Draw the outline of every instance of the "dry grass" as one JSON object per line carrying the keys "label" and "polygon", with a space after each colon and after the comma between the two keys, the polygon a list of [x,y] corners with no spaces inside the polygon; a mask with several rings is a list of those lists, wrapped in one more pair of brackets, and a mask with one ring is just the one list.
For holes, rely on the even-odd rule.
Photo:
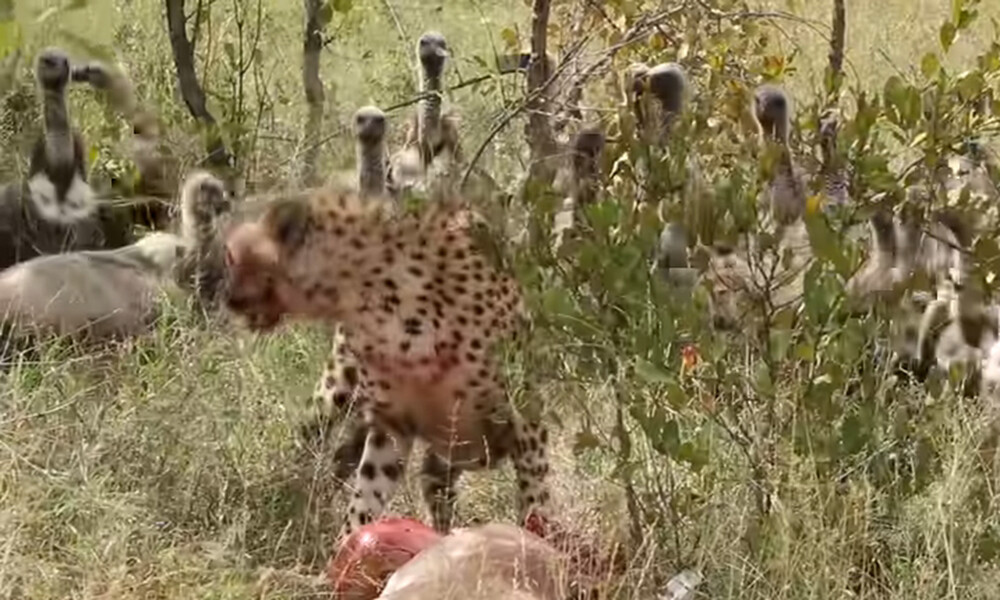
{"label": "dry grass", "polygon": [[[340,494],[325,483],[321,462],[302,455],[294,438],[329,342],[322,329],[302,326],[265,339],[237,330],[205,330],[179,309],[151,336],[109,355],[80,357],[57,347],[0,375],[0,598],[312,598],[322,592],[308,576],[320,572],[333,544],[342,515]],[[681,568],[695,564],[707,575],[707,598],[748,600],[869,598],[909,600],[997,598],[1000,568],[982,541],[1000,532],[996,493],[984,486],[975,442],[987,427],[978,407],[951,401],[933,435],[944,459],[940,477],[887,515],[879,511],[887,503],[878,490],[857,484],[836,486],[790,456],[780,458],[781,504],[754,535],[761,547],[752,559],[745,548],[753,504],[744,458],[725,440],[716,441],[708,464],[698,472],[665,462],[648,448],[635,449],[649,458],[636,476],[646,501],[668,504],[663,521],[644,525],[648,543],[636,549],[619,597],[650,598],[650,588]],[[548,397],[566,421],[553,447],[556,501],[564,520],[611,541],[627,527],[624,494],[613,478],[614,465],[596,453],[573,454],[573,434],[584,404],[599,426],[610,422],[614,397],[608,388],[581,390],[556,387]],[[371,101],[385,104],[405,98],[413,82],[388,83],[390,74],[409,68],[410,47],[401,43],[381,1],[357,1],[357,12],[324,55],[324,77],[333,87],[327,131],[341,131],[354,107]],[[945,0],[894,0],[882,3],[850,1],[848,62],[856,84],[871,87],[896,70],[910,70],[934,44],[936,25],[949,8]],[[89,9],[32,27],[25,50],[68,41],[58,35],[58,26],[79,26],[82,36],[124,50],[135,75],[152,79],[143,91],[162,94],[170,85],[169,50],[159,3],[92,0]],[[270,0],[263,69],[278,106],[252,159],[262,178],[287,176],[294,147],[303,110],[298,81],[299,3]],[[423,1],[394,1],[409,38],[432,26],[445,32],[457,53],[459,70],[473,71],[471,54],[490,55],[489,37],[517,17],[523,31],[526,13],[524,2]],[[513,519],[512,474],[506,469],[465,478],[458,512],[462,521]],[[825,58],[825,40],[805,25],[779,21],[786,43],[803,48],[793,90],[814,90]],[[464,109],[472,147],[500,106],[496,98],[465,90],[452,99]],[[325,170],[350,166],[350,147],[341,135],[323,152]],[[827,26],[827,1],[774,4]],[[397,513],[424,514],[413,476],[392,507]],[[90,100],[76,96],[90,138],[96,139],[104,126]],[[952,52],[956,68],[983,42],[967,37]],[[45,2],[18,2],[25,19]],[[182,114],[172,98],[160,97],[168,115]],[[657,483],[673,481],[669,499]],[[500,153],[520,134],[499,140]],[[969,508],[986,502],[993,512]]]}

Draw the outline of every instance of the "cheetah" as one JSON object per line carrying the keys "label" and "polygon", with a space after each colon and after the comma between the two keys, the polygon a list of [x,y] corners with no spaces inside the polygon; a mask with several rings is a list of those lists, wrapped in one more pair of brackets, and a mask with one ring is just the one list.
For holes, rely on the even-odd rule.
{"label": "cheetah", "polygon": [[[357,361],[354,356],[346,347],[340,324],[334,327],[330,354],[312,397],[313,413],[300,429],[301,438],[308,443],[325,440],[333,422],[344,422],[347,430],[352,432],[347,441],[339,446],[334,453],[335,477],[339,480],[345,480],[351,471],[357,468],[364,445],[364,428],[359,426],[357,413],[351,400],[357,384]],[[355,111],[354,126],[357,159],[356,170],[357,188],[362,197],[383,197],[386,193],[386,166],[385,139],[387,124],[384,112],[373,106],[364,106]]]}
{"label": "cheetah", "polygon": [[356,384],[351,394],[363,418],[365,436],[348,513],[348,532],[377,519],[395,494],[414,440],[419,438],[429,445],[422,468],[422,487],[436,530],[449,530],[456,495],[453,487],[462,471],[495,467],[509,456],[519,483],[518,506],[521,519],[534,515],[545,518],[550,497],[548,486],[547,431],[540,419],[523,417],[512,408],[495,352],[499,343],[515,339],[524,315],[519,286],[478,242],[482,220],[457,199],[433,203],[416,212],[405,212],[386,200],[364,198],[349,190],[330,187],[270,201],[259,218],[238,224],[227,234],[225,260],[229,282],[226,306],[252,330],[263,333],[274,330],[286,317],[340,324],[340,346],[354,357],[346,378]]}

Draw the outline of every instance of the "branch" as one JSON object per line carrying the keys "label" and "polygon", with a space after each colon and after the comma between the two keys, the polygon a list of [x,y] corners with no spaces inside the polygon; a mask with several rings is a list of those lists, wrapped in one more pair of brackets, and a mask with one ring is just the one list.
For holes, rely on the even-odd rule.
{"label": "branch", "polygon": [[529,92],[521,104],[506,113],[489,132],[474,154],[467,166],[459,188],[464,188],[478,161],[482,156],[488,146],[499,133],[534,100],[535,95],[545,92],[561,75],[568,67],[579,52],[590,41],[590,35],[580,40],[576,44],[567,54],[566,58],[542,86],[533,92]]}
{"label": "branch", "polygon": [[[507,54],[499,57],[497,64],[499,70],[495,73],[489,73],[461,81],[448,87],[446,91],[451,92],[484,82],[498,75],[506,75],[518,73],[526,70],[525,66],[529,59],[527,54]],[[387,114],[394,111],[414,105],[424,99],[437,96],[439,92],[424,92],[396,104],[390,105],[382,110]]]}
{"label": "branch", "polygon": [[843,65],[845,48],[846,26],[846,13],[844,0],[833,0],[834,9],[833,14],[832,31],[830,43],[829,62],[829,74],[831,85],[828,91],[834,96],[839,89],[843,76]]}
{"label": "branch", "polygon": [[[553,126],[554,134],[561,135],[572,120],[582,121],[582,113],[580,106],[583,96],[584,81],[578,77],[574,77],[563,99],[559,102],[561,108]],[[575,12],[570,32],[570,39],[577,39],[584,32],[584,22],[587,15],[586,7]],[[599,5],[593,6],[593,0],[587,0],[590,5],[607,19],[607,15]]]}
{"label": "branch", "polygon": [[320,22],[319,16],[322,0],[304,0],[305,17],[302,77],[308,112],[305,124],[304,138],[305,148],[300,179],[305,186],[312,186],[317,180],[317,164],[320,146],[318,140],[320,136],[324,113],[325,92],[323,83],[320,77],[320,57],[323,46],[323,26]]}
{"label": "branch", "polygon": [[555,168],[547,160],[557,153],[557,148],[549,117],[550,98],[548,93],[549,67],[547,48],[547,31],[551,4],[550,0],[534,0],[532,23],[531,46],[531,57],[528,70],[528,100],[525,107],[529,112],[526,133],[530,154],[528,181],[548,185],[552,184],[555,174]]}
{"label": "branch", "polygon": [[197,78],[195,71],[194,48],[187,36],[184,9],[185,0],[165,0],[169,36],[180,92],[190,113],[194,118],[207,126],[209,130],[208,150],[209,154],[207,162],[215,166],[228,166],[232,164],[232,158],[218,132],[216,120],[207,108],[205,94]]}
{"label": "branch", "polygon": [[[409,56],[408,51],[410,44],[409,40],[411,39],[402,24],[395,9],[390,0],[381,0],[392,21],[397,32],[400,42],[404,49],[404,56]],[[415,76],[414,71],[410,71],[411,76]],[[410,82],[412,84],[413,80],[412,78]]]}
{"label": "branch", "polygon": [[586,68],[580,71],[569,88],[582,87],[589,80],[610,64],[619,51],[643,39],[650,30],[657,28],[665,21],[687,9],[687,1],[673,8],[656,14],[643,16],[632,25],[624,34],[621,41],[605,49],[600,59],[591,64]]}

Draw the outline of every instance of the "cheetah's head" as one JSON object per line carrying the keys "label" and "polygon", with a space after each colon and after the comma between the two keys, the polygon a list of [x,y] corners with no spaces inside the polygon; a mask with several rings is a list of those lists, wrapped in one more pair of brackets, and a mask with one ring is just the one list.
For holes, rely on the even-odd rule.
{"label": "cheetah's head", "polygon": [[259,221],[242,223],[233,227],[225,238],[225,260],[227,279],[226,305],[232,312],[245,318],[249,328],[258,331],[270,331],[287,315],[301,315],[309,313],[302,294],[293,283],[288,272],[287,258],[303,243],[308,225],[308,208],[303,202],[295,200],[279,200],[271,205]]}

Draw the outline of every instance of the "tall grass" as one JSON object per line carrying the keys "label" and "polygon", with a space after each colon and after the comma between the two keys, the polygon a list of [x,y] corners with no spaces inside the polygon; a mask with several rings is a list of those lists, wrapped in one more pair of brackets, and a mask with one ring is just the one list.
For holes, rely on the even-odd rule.
{"label": "tall grass", "polygon": [[[55,345],[0,374],[0,598],[303,598],[323,593],[307,576],[320,572],[335,543],[344,508],[343,493],[330,484],[327,463],[298,446],[297,428],[311,409],[309,397],[330,343],[325,329],[301,325],[268,337],[255,337],[236,327],[204,325],[177,307],[150,336],[112,351],[86,357]],[[717,439],[701,469],[670,463],[642,444],[635,450],[644,460],[638,492],[647,503],[661,502],[669,519],[643,525],[646,545],[635,549],[628,575],[614,590],[621,598],[648,598],[652,585],[693,562],[707,574],[707,597],[722,599],[988,599],[1000,597],[998,494],[988,485],[976,443],[989,426],[980,406],[945,396],[923,426],[942,456],[940,469],[923,490],[897,505],[863,482],[833,483],[791,455],[778,457],[781,500],[755,537],[761,547],[752,559],[741,536],[752,521],[745,458],[731,445]],[[335,21],[321,73],[329,89],[322,170],[329,173],[353,165],[348,117],[361,104],[391,105],[409,98],[415,89],[411,43],[421,31],[432,27],[445,33],[455,54],[454,75],[467,78],[482,70],[474,57],[487,58],[504,45],[497,32],[507,25],[525,30],[529,11],[523,1],[357,1],[349,16]],[[174,93],[169,45],[159,2],[91,0],[86,7],[33,24],[55,1],[18,2],[27,57],[44,45],[59,44],[83,55],[89,45],[112,50],[139,82],[139,91],[182,131],[188,118]],[[616,465],[601,455],[577,450],[581,422],[596,430],[600,445],[610,445],[615,401],[613,385],[580,372],[580,382],[550,382],[545,395],[563,421],[556,429],[553,478],[559,514],[605,540],[625,538],[626,499],[614,476]],[[301,15],[299,2],[267,0],[256,100],[266,101],[247,162],[262,185],[293,175],[305,108],[299,80]],[[848,69],[849,83],[872,88],[896,71],[913,69],[931,45],[948,2],[891,0],[881,3],[849,1]],[[820,87],[830,6],[822,0],[769,3],[807,21],[775,20],[778,41],[802,49],[792,91],[807,94]],[[463,478],[458,515],[462,522],[514,519],[512,474],[506,469]],[[462,111],[467,145],[476,147],[509,96],[466,88],[450,98]],[[122,149],[106,141],[125,139],[124,127],[107,120],[87,93],[73,92],[73,105],[102,165]],[[215,40],[198,47],[208,66],[202,75],[209,89],[225,90],[224,45],[233,39],[231,17],[218,9]],[[515,127],[497,139],[486,163],[505,182],[517,179],[521,132]],[[391,509],[421,516],[425,508],[411,476]],[[23,165],[30,126],[3,130],[0,141]],[[983,43],[970,35],[948,57],[956,69]],[[899,393],[908,403],[930,402],[920,388]],[[212,96],[209,108],[223,114],[227,100]],[[391,115],[397,140],[406,110]],[[664,479],[675,482],[674,490],[653,487]],[[197,153],[197,144],[188,140],[182,151]],[[984,8],[999,18],[1000,7]]]}

